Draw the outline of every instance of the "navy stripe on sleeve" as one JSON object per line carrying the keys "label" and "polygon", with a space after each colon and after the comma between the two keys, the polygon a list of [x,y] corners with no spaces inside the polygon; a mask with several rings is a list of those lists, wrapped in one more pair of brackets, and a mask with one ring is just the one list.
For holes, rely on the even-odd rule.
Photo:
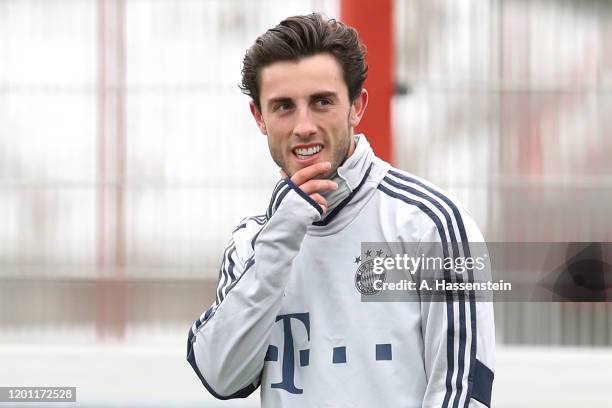
{"label": "navy stripe on sleeve", "polygon": [[247,226],[249,221],[253,221],[257,224],[260,225],[264,225],[267,221],[267,217],[264,213],[264,215],[259,215],[245,218],[233,231],[232,233],[234,233],[239,230],[246,227]]}
{"label": "navy stripe on sleeve", "polygon": [[[452,376],[454,369],[454,310],[452,293],[447,291],[445,294],[446,299],[447,321],[447,372],[445,381],[446,391],[443,403],[442,408],[447,408],[453,391],[452,380]],[[389,196],[400,200],[410,205],[416,206],[432,220],[435,224],[442,243],[443,254],[444,258],[448,256],[448,249],[446,235],[441,221],[437,215],[428,207],[423,203],[409,198],[402,194],[395,192],[381,183],[378,187],[378,189]],[[451,280],[450,273],[445,267],[444,276],[450,283]]]}
{"label": "navy stripe on sleeve", "polygon": [[192,367],[196,373],[198,377],[206,389],[216,398],[222,400],[232,399],[239,398],[245,398],[254,392],[257,388],[254,384],[250,384],[242,389],[231,395],[227,396],[223,396],[217,393],[208,383],[199,369],[196,362],[194,349],[193,348],[193,343],[197,340],[192,330],[190,329],[188,334],[187,347],[187,360]]}
{"label": "navy stripe on sleeve", "polygon": [[220,267],[218,284],[216,294],[216,300],[217,304],[222,301],[223,293],[223,288],[230,284],[229,280],[229,276],[227,270],[229,263],[228,259],[228,255],[235,247],[232,239],[230,243],[226,248],[224,252],[222,263]]}
{"label": "navy stripe on sleeve", "polygon": [[283,179],[278,182],[273,191],[271,199],[268,208],[267,213],[266,211],[267,219],[271,217],[276,207],[277,208],[279,204],[280,203],[276,203],[278,194],[285,188],[287,184],[289,179]]}
{"label": "navy stripe on sleeve", "polygon": [[[455,258],[460,256],[456,237],[452,220],[449,213],[437,199],[441,196],[446,198],[445,203],[450,207],[449,203],[453,205],[452,201],[440,193],[436,196],[420,191],[413,187],[414,185],[407,184],[403,177],[401,179],[405,181],[399,182],[394,180],[389,177],[385,177],[384,181],[397,188],[422,198],[436,207],[445,218],[450,237]],[[459,329],[459,344],[456,383],[457,392],[453,401],[453,408],[458,408],[460,398],[463,392],[463,383],[465,364],[466,330],[465,299],[465,295],[463,291],[458,291],[459,311],[459,318],[460,322]],[[455,277],[459,283],[463,282],[462,277],[456,273]],[[396,172],[390,172],[394,177],[403,174]],[[459,220],[455,218],[455,223],[459,228]],[[471,316],[473,322],[476,316]],[[472,345],[474,342],[474,337],[472,337]],[[460,216],[457,210],[456,215]],[[423,187],[422,182],[419,186]],[[430,189],[429,192],[436,190]],[[470,360],[470,367],[472,363]]]}
{"label": "navy stripe on sleeve", "polygon": [[[443,201],[452,211],[458,228],[461,240],[463,252],[465,257],[470,257],[469,242],[467,238],[467,234],[463,220],[459,210],[455,203],[442,193],[411,176],[392,170],[388,173],[409,183],[416,185],[428,191]],[[470,365],[468,379],[469,382],[473,382],[476,356],[477,352],[477,332],[476,315],[475,294],[473,290],[468,291],[470,314],[471,337],[470,352]],[[473,271],[470,267],[468,270],[468,282],[474,282]],[[464,407],[467,408],[470,397],[469,392]]]}

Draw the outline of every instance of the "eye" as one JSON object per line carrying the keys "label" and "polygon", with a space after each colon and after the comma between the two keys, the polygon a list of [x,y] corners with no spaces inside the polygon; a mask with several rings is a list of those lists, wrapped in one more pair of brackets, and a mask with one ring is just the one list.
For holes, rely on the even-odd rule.
{"label": "eye", "polygon": [[292,104],[289,102],[280,102],[274,106],[273,111],[284,112],[285,112],[291,109],[292,108]]}
{"label": "eye", "polygon": [[321,98],[316,101],[317,106],[323,107],[328,106],[332,104],[332,102],[330,99],[326,98]]}

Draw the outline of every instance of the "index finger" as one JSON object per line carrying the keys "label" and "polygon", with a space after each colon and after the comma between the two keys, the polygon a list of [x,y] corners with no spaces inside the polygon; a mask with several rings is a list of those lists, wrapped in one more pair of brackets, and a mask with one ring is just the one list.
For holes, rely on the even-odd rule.
{"label": "index finger", "polygon": [[331,162],[323,162],[321,163],[317,163],[304,168],[298,171],[291,177],[291,181],[298,186],[313,178],[330,170],[331,168]]}

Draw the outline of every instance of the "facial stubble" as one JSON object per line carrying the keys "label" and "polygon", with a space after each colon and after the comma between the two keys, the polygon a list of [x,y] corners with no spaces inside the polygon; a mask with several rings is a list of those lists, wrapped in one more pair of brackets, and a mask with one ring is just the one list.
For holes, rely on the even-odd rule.
{"label": "facial stubble", "polygon": [[[350,116],[351,112],[350,109],[347,119],[346,136],[346,143],[343,149],[338,149],[331,159],[331,167],[330,171],[314,178],[316,179],[331,179],[336,173],[338,168],[344,164],[349,155],[351,144],[352,134],[350,122]],[[272,146],[269,145],[270,152],[273,160],[276,164],[279,167],[290,177],[292,177],[294,173],[290,174],[287,170],[287,166],[283,159],[282,153],[278,152],[274,153]]]}

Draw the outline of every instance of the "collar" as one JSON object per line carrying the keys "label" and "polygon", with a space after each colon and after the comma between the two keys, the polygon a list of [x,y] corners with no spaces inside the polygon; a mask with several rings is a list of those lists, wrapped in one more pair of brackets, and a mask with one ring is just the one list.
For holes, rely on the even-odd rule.
{"label": "collar", "polygon": [[334,181],[339,185],[337,190],[322,193],[323,197],[328,201],[328,209],[326,217],[330,215],[335,208],[344,200],[348,198],[351,193],[360,186],[365,177],[372,163],[374,155],[373,151],[364,134],[355,135],[356,146],[354,151],[337,170],[330,179]]}

